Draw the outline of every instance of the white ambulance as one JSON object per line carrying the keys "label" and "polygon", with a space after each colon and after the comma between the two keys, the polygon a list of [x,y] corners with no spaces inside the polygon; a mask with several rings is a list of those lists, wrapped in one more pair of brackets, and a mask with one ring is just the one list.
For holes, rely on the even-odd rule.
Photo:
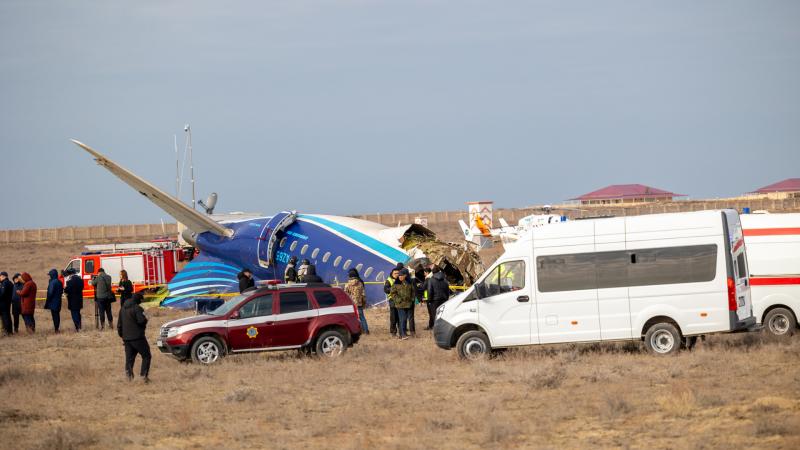
{"label": "white ambulance", "polygon": [[752,307],[743,233],[738,213],[733,210],[697,212],[571,221],[532,229],[516,243],[507,246],[506,251],[472,288],[454,297],[438,309],[434,332],[436,344],[443,349],[456,348],[462,358],[479,358],[494,349],[536,344],[633,340],[644,340],[647,349],[654,354],[673,354],[683,347],[691,347],[699,335],[747,330],[755,325]]}
{"label": "white ambulance", "polygon": [[759,324],[763,324],[767,331],[775,335],[781,336],[793,334],[797,327],[797,316],[800,311],[800,214],[746,214],[741,217],[747,249],[748,260],[751,276],[751,294],[755,316]]}

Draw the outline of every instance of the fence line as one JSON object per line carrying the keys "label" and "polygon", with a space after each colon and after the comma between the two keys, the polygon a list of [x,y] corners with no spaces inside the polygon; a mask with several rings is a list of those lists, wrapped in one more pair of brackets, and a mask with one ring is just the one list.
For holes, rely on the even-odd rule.
{"label": "fence line", "polygon": [[124,239],[151,238],[158,235],[177,235],[177,227],[176,223],[166,223],[162,228],[162,224],[116,225],[100,225],[94,226],[27,229],[0,230],[0,243],[10,244],[15,243],[58,242],[83,241],[102,239]]}
{"label": "fence line", "polygon": [[[765,210],[772,212],[800,212],[800,198],[780,199],[759,198],[755,199],[724,199],[695,201],[661,202],[641,204],[613,205],[568,205],[575,210],[568,210],[565,214],[571,218],[606,216],[621,216],[731,208],[741,211],[747,207],[752,211]],[[76,227],[0,230],[0,244],[22,243],[85,241],[99,239],[126,239],[149,238],[159,235],[177,235],[177,227],[176,223],[166,223],[162,229],[162,224],[118,225],[104,225]],[[416,217],[426,217],[429,225],[451,224],[461,220],[468,221],[468,214],[466,210],[459,211],[438,211],[395,213],[381,213],[357,215],[351,217],[380,223],[389,226],[413,223]],[[542,213],[541,208],[531,208],[511,209],[501,208],[493,210],[495,219],[503,218],[511,224],[516,224],[519,219],[528,215]]]}

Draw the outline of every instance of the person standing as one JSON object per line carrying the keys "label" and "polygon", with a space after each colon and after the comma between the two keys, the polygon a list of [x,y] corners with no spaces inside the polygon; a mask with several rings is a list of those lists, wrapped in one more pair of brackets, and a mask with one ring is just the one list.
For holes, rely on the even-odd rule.
{"label": "person standing", "polygon": [[301,283],[323,283],[323,279],[316,274],[316,269],[315,265],[309,264],[306,268],[305,273],[300,280]]}
{"label": "person standing", "polygon": [[125,351],[125,371],[127,379],[130,381],[134,380],[133,368],[137,354],[141,356],[142,360],[140,374],[145,383],[149,383],[149,371],[151,360],[151,354],[145,333],[148,320],[140,304],[143,298],[140,293],[136,293],[122,304],[117,324],[117,330],[119,335],[123,340]]}
{"label": "person standing", "polygon": [[95,299],[98,311],[97,313],[99,317],[101,330],[105,329],[105,324],[107,318],[110,329],[113,329],[113,316],[111,308],[115,298],[112,288],[112,280],[110,276],[106,274],[104,269],[100,268],[97,275],[89,283],[95,287]]}
{"label": "person standing", "polygon": [[8,278],[7,272],[0,272],[0,318],[2,321],[3,332],[5,335],[9,335],[13,334],[13,329],[11,315],[12,300],[14,292],[14,285]]}
{"label": "person standing", "polygon": [[303,259],[301,262],[297,272],[297,279],[299,283],[305,275],[307,271],[308,266],[310,265],[310,261],[307,259]]}
{"label": "person standing", "polygon": [[239,292],[242,293],[249,289],[254,288],[255,284],[252,273],[249,268],[244,268],[237,276],[239,283]]}
{"label": "person standing", "polygon": [[400,270],[396,268],[391,270],[390,276],[386,280],[384,284],[384,291],[387,297],[387,302],[389,306],[390,329],[389,330],[391,335],[395,336],[397,333],[398,313],[393,300],[391,289],[398,279]]}
{"label": "person standing", "polygon": [[117,291],[120,297],[121,308],[124,304],[124,302],[132,297],[134,291],[132,282],[129,280],[127,270],[120,270],[120,280]]}
{"label": "person standing", "polygon": [[436,310],[433,302],[429,295],[429,287],[431,280],[432,276],[432,272],[430,268],[426,267],[424,270],[424,281],[422,286],[423,294],[423,300],[426,305],[429,317],[428,322],[428,326],[424,329],[429,330],[433,329],[435,318]]}
{"label": "person standing", "polygon": [[434,312],[445,302],[447,301],[452,293],[449,287],[449,283],[441,270],[438,266],[434,266],[432,270],[432,276],[428,284],[428,300],[433,302],[433,307]]}
{"label": "person standing", "polygon": [[295,283],[298,281],[298,273],[296,268],[297,258],[296,256],[292,256],[289,261],[286,269],[284,275],[284,282],[288,284]]}
{"label": "person standing", "polygon": [[414,302],[414,288],[407,280],[409,274],[408,270],[404,268],[399,273],[398,278],[392,286],[390,292],[396,308],[398,316],[398,322],[399,336],[400,340],[404,340],[408,339],[406,326],[409,316],[409,311]]}
{"label": "person standing", "polygon": [[21,289],[17,290],[21,303],[21,314],[28,333],[35,333],[35,319],[34,314],[35,312],[36,298],[38,287],[27,272],[22,272],[21,277],[24,284]]}
{"label": "person standing", "polygon": [[366,318],[364,314],[364,308],[366,307],[365,286],[356,269],[350,269],[348,274],[349,278],[344,288],[345,293],[350,297],[357,308],[358,313],[362,330],[365,334],[369,335],[369,330]]}
{"label": "person standing", "polygon": [[13,283],[11,313],[12,313],[14,333],[19,333],[19,329],[21,310],[21,299],[18,293],[18,291],[22,289],[24,285],[20,274],[16,273],[12,278]]}
{"label": "person standing", "polygon": [[50,310],[52,318],[55,333],[58,335],[60,326],[60,314],[62,303],[62,298],[64,290],[62,282],[59,278],[59,272],[55,269],[51,269],[48,274],[50,278],[48,285],[46,299],[44,306],[44,308]]}
{"label": "person standing", "polygon": [[81,331],[82,325],[81,310],[83,306],[83,295],[84,283],[80,276],[76,273],[74,269],[70,269],[66,281],[65,292],[67,299],[67,306],[70,311],[72,320],[74,324],[76,332]]}

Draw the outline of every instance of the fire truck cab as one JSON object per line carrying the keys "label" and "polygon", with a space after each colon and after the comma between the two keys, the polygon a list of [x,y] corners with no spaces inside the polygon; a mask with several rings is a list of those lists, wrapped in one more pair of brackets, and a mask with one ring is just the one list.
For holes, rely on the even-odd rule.
{"label": "fire truck cab", "polygon": [[152,289],[169,282],[178,273],[178,263],[184,259],[183,251],[175,242],[168,240],[158,240],[150,242],[138,243],[86,245],[87,251],[78,256],[73,257],[65,269],[74,269],[84,282],[84,297],[94,297],[94,287],[89,283],[93,276],[97,276],[101,267],[111,276],[113,285],[118,285],[120,270],[126,270],[136,292]]}

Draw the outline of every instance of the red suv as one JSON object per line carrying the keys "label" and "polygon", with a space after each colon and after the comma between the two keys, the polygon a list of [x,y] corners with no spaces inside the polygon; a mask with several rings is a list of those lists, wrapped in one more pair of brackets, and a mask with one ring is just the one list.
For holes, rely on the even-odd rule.
{"label": "red suv", "polygon": [[161,327],[157,344],[161,352],[170,354],[181,360],[191,359],[197,363],[212,364],[229,353],[258,352],[297,349],[332,357],[340,356],[350,346],[359,340],[361,329],[355,306],[344,290],[321,284],[295,284],[270,286],[246,292],[228,301],[215,310],[207,314],[168,322]]}

